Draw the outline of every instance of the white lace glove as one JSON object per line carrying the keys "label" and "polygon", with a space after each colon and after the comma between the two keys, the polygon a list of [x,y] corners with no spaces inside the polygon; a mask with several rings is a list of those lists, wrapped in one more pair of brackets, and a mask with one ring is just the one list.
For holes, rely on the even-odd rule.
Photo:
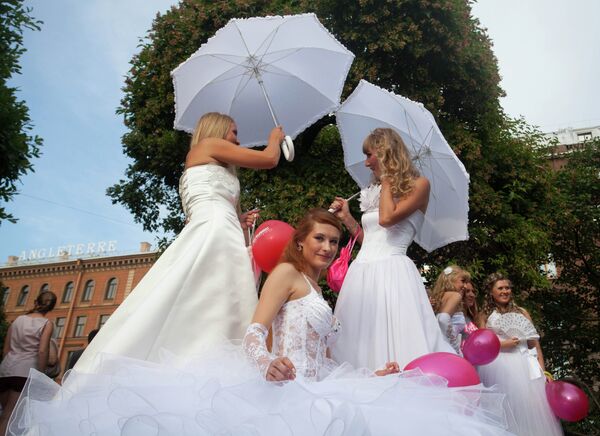
{"label": "white lace glove", "polygon": [[457,332],[456,332],[449,314],[443,312],[437,314],[436,317],[441,330],[447,339],[448,343],[454,348],[456,352],[460,354],[460,342],[458,338]]}
{"label": "white lace glove", "polygon": [[242,346],[247,358],[253,362],[259,370],[262,375],[266,378],[267,371],[271,363],[274,359],[273,355],[269,352],[266,345],[266,341],[268,334],[268,328],[260,323],[253,323],[248,326],[245,335],[243,339]]}

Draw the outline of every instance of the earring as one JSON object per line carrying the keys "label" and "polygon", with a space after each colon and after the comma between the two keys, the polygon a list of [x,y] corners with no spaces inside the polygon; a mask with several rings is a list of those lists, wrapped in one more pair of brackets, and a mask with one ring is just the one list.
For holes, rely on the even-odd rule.
{"label": "earring", "polygon": [[297,247],[298,251],[299,251],[301,252],[303,248],[302,245],[298,244]]}

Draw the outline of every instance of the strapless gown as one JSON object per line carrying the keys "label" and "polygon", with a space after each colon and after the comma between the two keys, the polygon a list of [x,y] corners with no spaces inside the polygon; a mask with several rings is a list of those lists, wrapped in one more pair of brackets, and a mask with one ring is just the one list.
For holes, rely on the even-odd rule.
{"label": "strapless gown", "polygon": [[171,353],[183,358],[195,354],[205,345],[229,339],[241,339],[253,315],[257,302],[257,294],[251,264],[236,209],[240,190],[238,179],[224,167],[210,164],[191,167],[185,170],[180,180],[180,196],[188,222],[181,232],[110,318],[84,352],[75,367],[80,372],[95,372],[98,352],[155,362],[161,361],[161,353]]}
{"label": "strapless gown", "polygon": [[361,249],[349,268],[336,303],[335,314],[345,328],[332,350],[334,360],[341,362],[346,361],[357,367],[367,367],[373,370],[380,368],[388,361],[397,361],[401,368],[414,359],[428,353],[441,351],[455,353],[453,349],[444,339],[433,311],[421,277],[416,267],[406,252],[416,233],[423,223],[424,215],[418,210],[404,220],[388,228],[379,225],[379,205],[380,185],[372,185],[361,191],[362,222],[364,237]]}
{"label": "strapless gown", "polygon": [[[187,436],[209,435],[232,436],[328,436],[405,435],[506,436],[510,415],[503,407],[504,396],[480,385],[461,388],[448,388],[443,378],[421,374],[418,370],[376,378],[368,369],[353,369],[347,364],[338,365],[327,357],[327,347],[334,342],[342,327],[319,292],[312,287],[305,297],[285,303],[273,322],[273,352],[266,349],[267,327],[260,324],[250,324],[241,346],[229,342],[205,349],[194,359],[157,363],[108,355],[100,359],[95,375],[71,371],[61,388],[36,371],[32,371],[30,380],[10,422],[9,435],[56,435]],[[263,375],[272,358],[287,355],[296,367],[297,376],[294,381],[279,383],[266,382]]]}

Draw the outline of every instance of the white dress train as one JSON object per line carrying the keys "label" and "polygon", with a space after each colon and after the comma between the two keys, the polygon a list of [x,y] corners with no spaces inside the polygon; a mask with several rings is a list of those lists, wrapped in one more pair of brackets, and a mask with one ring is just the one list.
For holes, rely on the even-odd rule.
{"label": "white dress train", "polygon": [[[341,327],[318,291],[311,287],[309,295],[286,303],[277,315],[273,325],[273,354],[266,349],[267,328],[259,324],[249,325],[242,346],[226,343],[203,350],[197,358],[181,360],[172,356],[159,363],[99,354],[96,374],[81,373],[75,369],[68,376],[61,387],[34,370],[9,424],[9,435],[162,435],[300,436],[327,435],[417,435],[498,436],[512,434],[505,430],[509,419],[503,407],[504,396],[480,385],[463,388],[447,388],[444,378],[422,375],[418,370],[376,378],[368,369],[352,369],[348,364],[338,365],[326,356],[327,345],[334,342]],[[273,358],[287,355],[296,366],[297,376],[294,381],[279,383],[266,382],[263,374]]]}
{"label": "white dress train", "polygon": [[388,228],[379,225],[379,207],[380,185],[371,185],[361,191],[360,201],[364,238],[359,254],[350,266],[336,303],[335,314],[345,328],[332,350],[333,359],[341,362],[346,361],[357,367],[367,367],[373,370],[380,368],[388,361],[397,361],[401,368],[414,359],[428,353],[441,351],[454,353],[453,349],[446,341],[439,328],[420,275],[412,260],[405,255],[425,217],[421,211],[417,211],[404,220]]}
{"label": "white dress train", "polygon": [[113,314],[84,352],[75,367],[80,372],[94,372],[98,353],[104,353],[155,362],[160,361],[159,352],[166,350],[180,357],[193,355],[203,346],[228,339],[241,339],[257,305],[257,296],[251,264],[236,209],[240,190],[238,179],[226,168],[218,165],[209,164],[191,167],[185,170],[180,180],[180,196],[188,221],[184,228],[131,293]]}

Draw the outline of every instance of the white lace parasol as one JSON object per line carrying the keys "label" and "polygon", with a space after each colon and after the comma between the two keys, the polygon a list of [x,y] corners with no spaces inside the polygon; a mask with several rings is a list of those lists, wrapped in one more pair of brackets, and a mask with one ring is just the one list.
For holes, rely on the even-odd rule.
{"label": "white lace parasol", "polygon": [[509,338],[516,337],[522,340],[530,340],[539,339],[539,334],[530,320],[520,313],[510,312],[511,313],[501,314],[496,322],[494,323],[499,333]]}

